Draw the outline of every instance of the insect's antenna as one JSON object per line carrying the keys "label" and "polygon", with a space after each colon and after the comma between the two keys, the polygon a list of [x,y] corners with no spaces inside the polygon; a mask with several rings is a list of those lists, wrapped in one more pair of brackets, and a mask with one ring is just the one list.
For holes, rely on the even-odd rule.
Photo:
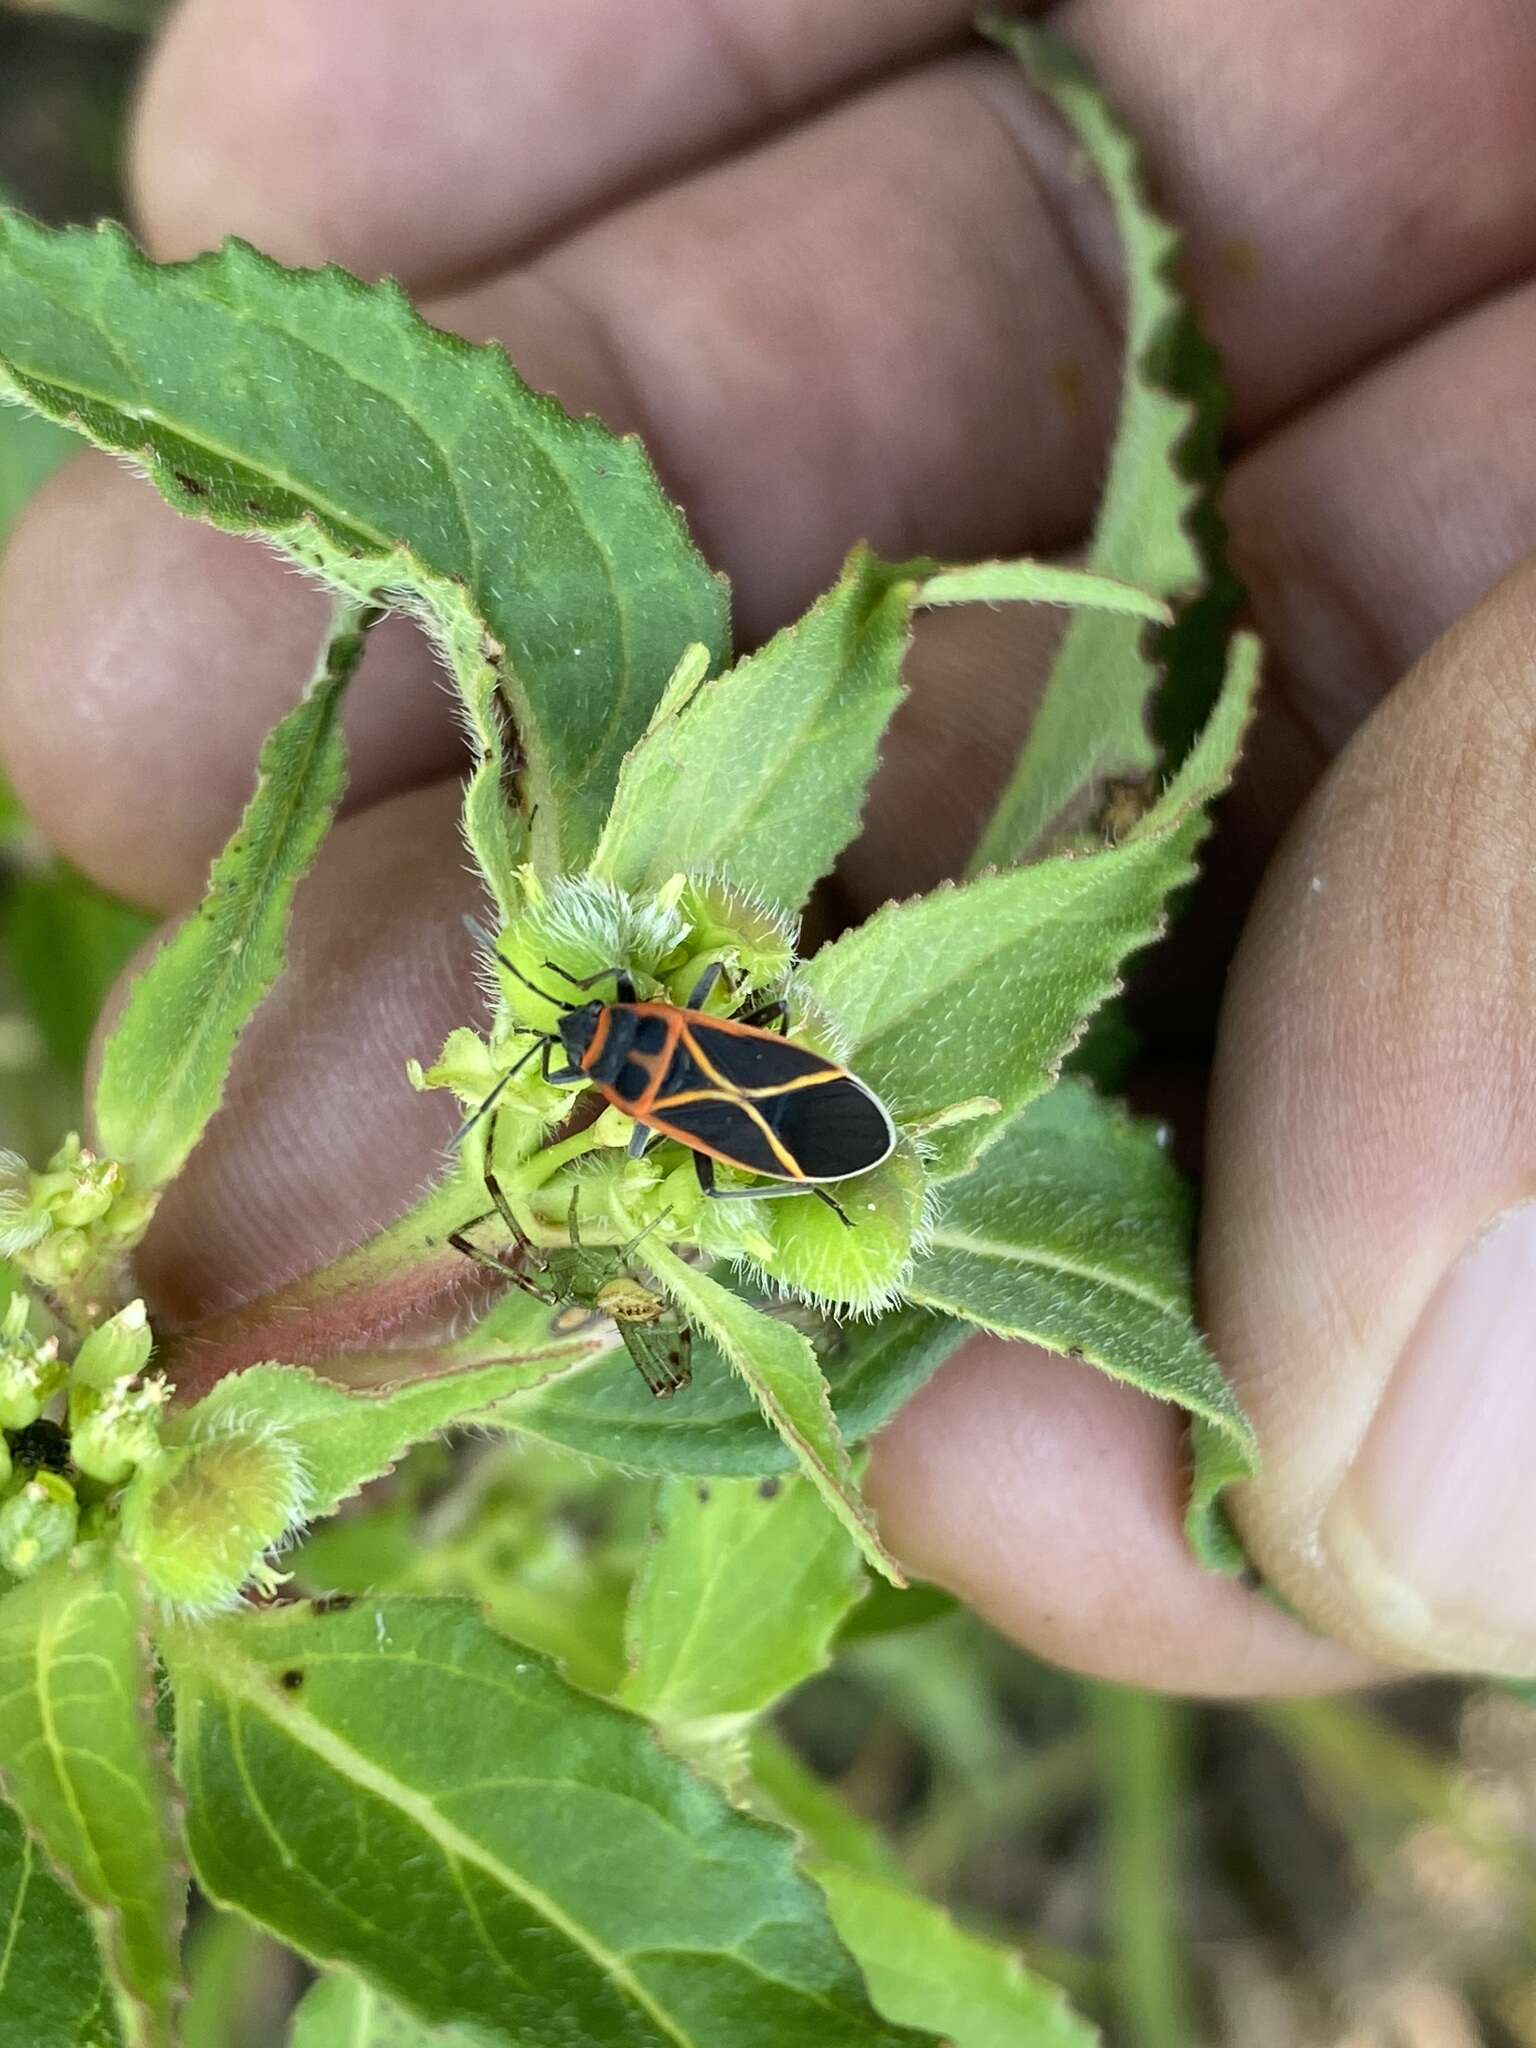
{"label": "insect's antenna", "polygon": [[535,1043],[498,1081],[453,1135],[449,1142],[451,1147],[456,1147],[494,1107],[509,1084],[548,1040],[540,1033]]}
{"label": "insect's antenna", "polygon": [[496,938],[481,921],[466,913],[462,921],[466,929],[498,962],[513,977],[555,1008],[564,1012],[571,1010],[574,1006],[540,988],[518,969],[497,946]]}

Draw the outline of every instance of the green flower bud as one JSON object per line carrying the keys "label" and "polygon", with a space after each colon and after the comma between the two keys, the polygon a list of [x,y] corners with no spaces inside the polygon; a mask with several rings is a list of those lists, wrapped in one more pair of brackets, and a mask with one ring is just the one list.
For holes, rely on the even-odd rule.
{"label": "green flower bud", "polygon": [[78,1522],[78,1509],[73,1489],[65,1479],[51,1472],[37,1471],[0,1502],[0,1567],[18,1578],[26,1578],[69,1552],[75,1541]]}
{"label": "green flower bud", "polygon": [[107,1485],[121,1484],[135,1468],[149,1461],[159,1449],[159,1417],[170,1395],[164,1379],[156,1376],[140,1383],[126,1376],[105,1389],[77,1383],[71,1388],[69,1404],[71,1458],[80,1470]]}
{"label": "green flower bud", "polygon": [[230,1425],[176,1447],[161,1450],[139,1468],[122,1497],[122,1539],[162,1601],[189,1614],[208,1613],[233,1604],[247,1582],[269,1587],[278,1581],[265,1562],[266,1554],[294,1533],[306,1516],[309,1491],[299,1447],[285,1434],[254,1421],[247,1425]]}
{"label": "green flower bud", "polygon": [[154,1346],[144,1302],[136,1299],[84,1338],[71,1367],[73,1383],[104,1390],[123,1380],[134,1378],[145,1369]]}
{"label": "green flower bud", "polygon": [[755,1210],[767,1247],[746,1251],[746,1262],[772,1287],[834,1312],[873,1315],[892,1304],[928,1224],[925,1172],[914,1145],[903,1139],[883,1165],[829,1189],[856,1227],[846,1228],[838,1216],[813,1197],[740,1205]]}
{"label": "green flower bud", "polygon": [[119,1162],[97,1158],[72,1133],[42,1172],[31,1172],[15,1153],[0,1154],[0,1251],[15,1257],[28,1274],[51,1288],[62,1288],[88,1269],[122,1253],[142,1234],[153,1208],[152,1199],[130,1193],[126,1171]]}
{"label": "green flower bud", "polygon": [[31,1304],[24,1294],[12,1294],[0,1327],[0,1428],[20,1430],[37,1420],[49,1400],[63,1388],[68,1370],[59,1360],[57,1338],[51,1337],[35,1342],[26,1327]]}
{"label": "green flower bud", "polygon": [[[687,938],[687,922],[665,896],[638,902],[611,884],[590,876],[561,878],[546,889],[528,868],[517,875],[524,908],[501,932],[491,965],[510,1015],[516,1024],[545,1032],[555,1031],[567,1002],[580,999],[566,975],[581,979],[616,965],[624,965],[642,982],[660,983],[667,964],[676,964]],[[612,998],[612,980],[595,984],[590,995],[599,999]],[[565,974],[552,973],[547,963],[553,961]]]}
{"label": "green flower bud", "polygon": [[718,959],[738,992],[780,989],[794,966],[795,920],[751,891],[714,875],[678,879],[677,908],[689,927],[686,960],[667,974],[668,993],[673,1001],[686,1002],[705,966]]}

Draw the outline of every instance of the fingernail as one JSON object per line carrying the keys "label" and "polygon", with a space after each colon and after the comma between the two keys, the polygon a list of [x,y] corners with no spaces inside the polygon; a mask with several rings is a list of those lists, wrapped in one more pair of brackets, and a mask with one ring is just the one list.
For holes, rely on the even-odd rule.
{"label": "fingernail", "polygon": [[1440,1284],[1397,1363],[1358,1453],[1321,1523],[1320,1538],[1331,1557],[1392,1636],[1440,1661],[1492,1669],[1527,1668],[1536,1649],[1536,1204],[1510,1209],[1461,1253]]}

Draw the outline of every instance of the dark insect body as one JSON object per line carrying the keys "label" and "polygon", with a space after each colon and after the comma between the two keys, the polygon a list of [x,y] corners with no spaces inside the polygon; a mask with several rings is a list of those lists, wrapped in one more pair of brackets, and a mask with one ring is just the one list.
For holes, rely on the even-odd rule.
{"label": "dark insect body", "polygon": [[[506,970],[563,1012],[555,1033],[545,1034],[501,1081],[477,1115],[490,1108],[499,1092],[537,1052],[544,1077],[551,1082],[589,1085],[638,1124],[632,1153],[643,1153],[652,1135],[674,1140],[693,1152],[702,1192],[716,1200],[812,1193],[848,1222],[847,1216],[822,1184],[860,1176],[889,1158],[897,1137],[890,1116],[878,1098],[850,1072],[784,1036],[788,1013],[782,1001],[731,1018],[709,1014],[702,1008],[722,970],[717,963],[705,973],[686,1006],[639,1001],[627,970],[614,966],[580,981],[550,961],[544,965],[581,992],[612,975],[616,999],[572,1004],[548,996],[500,955]],[[720,1190],[714,1184],[715,1162],[778,1182],[778,1187]],[[566,1055],[564,1068],[551,1065],[557,1046]]]}
{"label": "dark insect body", "polygon": [[[664,1399],[686,1387],[691,1377],[692,1331],[654,1288],[627,1269],[638,1238],[620,1250],[582,1246],[574,1192],[568,1228],[570,1247],[544,1250],[535,1247],[501,1205],[451,1234],[449,1241],[456,1250],[506,1277],[534,1297],[562,1310],[553,1324],[556,1335],[572,1334],[595,1316],[611,1319],[651,1394]],[[489,1252],[472,1243],[466,1233],[499,1211],[514,1235],[510,1253]]]}

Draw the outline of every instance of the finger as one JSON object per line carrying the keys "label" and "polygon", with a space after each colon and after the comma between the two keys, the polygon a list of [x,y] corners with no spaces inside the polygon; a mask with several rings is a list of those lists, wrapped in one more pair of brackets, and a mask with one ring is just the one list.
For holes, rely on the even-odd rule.
{"label": "finger", "polygon": [[1226,1696],[1322,1691],[1381,1675],[1363,1659],[1308,1633],[1253,1591],[1200,1569],[1184,1542],[1181,1525],[1186,1481],[1182,1428],[1177,1413],[1075,1361],[1050,1356],[1027,1345],[978,1340],[942,1371],[877,1440],[867,1485],[886,1540],[911,1570],[952,1590],[998,1628],[1037,1655],[1104,1679],[1191,1694]]}
{"label": "finger", "polygon": [[1267,636],[1280,651],[1287,703],[1328,756],[1337,751],[1381,697],[1447,626],[1475,603],[1536,544],[1536,373],[1530,346],[1536,286],[1527,282],[1499,295],[1398,353],[1275,435],[1237,467],[1226,495],[1235,556]]}
{"label": "finger", "polygon": [[[674,0],[646,9],[540,0],[510,34],[497,0],[459,0],[428,10],[404,0],[335,0],[322,11],[288,0],[253,11],[236,0],[188,0],[165,37],[145,88],[135,156],[139,208],[158,248],[184,254],[234,229],[289,258],[395,270],[420,285],[487,268],[571,222],[961,31],[967,11],[949,0],[889,0],[879,9],[736,0]],[[1526,117],[1536,79],[1536,22],[1506,0],[1420,0],[1409,37],[1393,0],[1224,7],[1207,0],[1169,0],[1153,10],[1119,0],[1070,0],[1058,22],[1091,58],[1146,149],[1173,216],[1189,226],[1200,299],[1234,368],[1239,416],[1250,426],[1294,406],[1368,357],[1517,274],[1533,253],[1536,176]],[[995,67],[1009,120],[1025,90],[1010,66]],[[908,180],[888,188],[890,226],[922,188]],[[1036,293],[1058,289],[1070,246],[1033,282]]]}
{"label": "finger", "polygon": [[459,1111],[446,1094],[416,1094],[404,1078],[408,1058],[432,1059],[449,1030],[482,1014],[461,915],[484,907],[458,839],[456,786],[430,787],[379,805],[336,829],[297,896],[286,971],[240,1041],[225,1102],[180,1177],[168,1188],[139,1257],[139,1278],[156,1313],[174,1323],[188,1323],[314,1270],[394,1219],[439,1172]]}
{"label": "finger", "polygon": [[[861,530],[899,554],[920,529],[938,550],[964,555],[1022,543],[1021,529],[1068,533],[1088,515],[1096,454],[1115,385],[1114,349],[1077,283],[1043,299],[1030,284],[1053,263],[1056,229],[1009,131],[978,114],[975,57],[889,87],[771,152],[653,208],[643,229],[647,254],[637,273],[623,235],[588,251],[585,298],[575,268],[529,271],[434,310],[473,333],[501,332],[533,381],[624,426],[640,424],[693,512],[708,552],[735,574],[738,615],[749,638],[808,600]],[[128,552],[134,583],[159,597],[145,641],[122,629],[125,589],[108,577],[99,586],[69,565],[111,563],[123,545],[124,487],[114,484],[97,507],[81,482],[66,519],[23,527],[0,578],[0,706],[29,704],[19,769],[43,830],[88,871],[108,881],[135,870],[152,829],[158,901],[184,904],[197,890],[216,837],[208,810],[167,811],[155,786],[112,781],[88,819],[69,795],[79,742],[75,667],[102,687],[84,700],[100,755],[131,744],[151,705],[156,745],[219,793],[248,785],[254,734],[294,693],[294,667],[269,659],[267,635],[220,634],[220,696],[250,707],[250,728],[209,722],[205,634],[178,635],[178,588],[195,583],[197,603],[240,618],[273,615],[285,594],[304,616],[280,629],[291,645],[312,633],[313,601],[298,585],[280,593],[269,563],[227,552],[189,579],[184,560],[154,566],[173,529],[149,518]],[[353,698],[360,742],[408,770],[420,747],[410,695],[358,687]],[[606,271],[630,330],[611,342],[599,291]],[[1078,372],[1069,389],[1052,383],[1051,370],[1070,350]],[[893,225],[890,191],[915,195]],[[50,567],[57,561],[71,602],[60,605]],[[765,378],[764,336],[773,332],[773,375]]]}
{"label": "finger", "polygon": [[[1110,339],[1079,269],[1094,262],[1102,218],[1093,201],[1060,181],[1060,144],[1006,64],[970,59],[879,89],[778,144],[636,208],[457,308],[471,326],[499,329],[536,377],[622,421],[642,423],[718,555],[737,574],[748,633],[775,623],[823,584],[850,535],[864,530],[897,551],[914,544],[960,554],[1049,545],[1084,520],[1113,384]],[[52,707],[34,788],[66,790],[76,741],[66,681],[22,666],[7,687]],[[188,899],[210,848],[157,815],[161,857],[183,877],[170,902]],[[97,839],[86,845],[77,806],[55,800],[42,822],[98,874],[117,870]],[[237,694],[272,713],[285,690],[252,645]],[[143,808],[97,814],[124,849],[145,839]],[[137,670],[127,650],[118,670],[121,721],[135,722]],[[209,764],[211,788],[243,783],[249,751]],[[174,703],[194,695],[195,656],[190,671],[155,663]],[[26,608],[49,603],[47,576],[17,593],[19,639],[27,641]],[[409,757],[415,741],[408,724],[384,729],[379,748]],[[386,702],[370,691],[358,695],[360,721]],[[82,556],[99,554],[85,522],[76,535]],[[893,223],[891,192],[907,195]],[[634,365],[616,389],[618,360]]]}
{"label": "finger", "polygon": [[1536,1075],[1529,1052],[1536,1007],[1536,809],[1531,800],[1536,758],[1536,565],[1525,565],[1439,643],[1366,725],[1321,785],[1272,867],[1231,975],[1212,1102],[1201,1261],[1203,1314],[1259,1433],[1264,1469],[1239,1498],[1239,1520],[1259,1566],[1309,1620],[1357,1646],[1401,1663],[1536,1675],[1536,1496],[1528,1479],[1536,1446]]}
{"label": "finger", "polygon": [[1143,140],[1161,201],[1189,233],[1197,302],[1231,372],[1237,421],[1247,430],[1286,412],[1372,357],[1525,270],[1535,248],[1536,159],[1529,147],[1529,103],[1536,80],[1536,16],[1506,0],[1420,0],[1407,36],[1396,0],[1224,6],[1217,0],[1167,0],[1153,8],[1128,0],[1069,0],[1059,24],[1090,55],[1133,131]]}
{"label": "finger", "polygon": [[186,256],[236,232],[289,262],[339,261],[367,275],[388,270],[419,286],[483,269],[640,184],[654,184],[860,78],[909,59],[965,28],[971,11],[963,0],[886,0],[876,9],[788,0],[657,0],[645,7],[525,0],[512,16],[502,0],[326,0],[270,0],[257,11],[237,0],[185,0],[158,45],[142,93],[131,168],[139,212],[157,254]]}
{"label": "finger", "polygon": [[[25,806],[53,842],[119,895],[152,907],[174,908],[192,901],[248,796],[260,741],[281,710],[296,700],[324,642],[330,606],[323,594],[263,550],[178,517],[142,483],[100,455],[73,462],[40,493],[0,562],[0,707],[6,768]],[[373,633],[344,716],[351,752],[348,806],[355,807],[452,769],[463,756],[447,696],[421,635],[403,619],[390,619]]]}

